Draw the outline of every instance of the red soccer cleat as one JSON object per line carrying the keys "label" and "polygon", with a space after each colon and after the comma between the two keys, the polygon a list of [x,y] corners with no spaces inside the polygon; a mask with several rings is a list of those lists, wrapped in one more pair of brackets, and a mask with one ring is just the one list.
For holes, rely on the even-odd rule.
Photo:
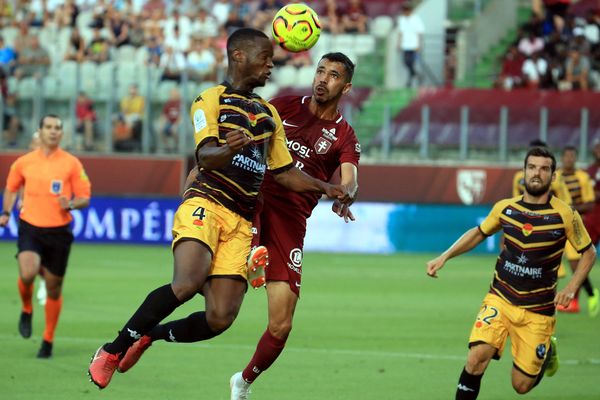
{"label": "red soccer cleat", "polygon": [[112,354],[105,351],[102,345],[96,352],[91,360],[88,372],[91,381],[101,389],[105,388],[109,383],[113,375],[119,364],[119,358],[120,354]]}
{"label": "red soccer cleat", "polygon": [[152,339],[148,336],[145,335],[135,342],[127,351],[125,355],[118,365],[118,372],[123,373],[127,371],[131,368],[136,364],[143,354],[152,344]]}
{"label": "red soccer cleat", "polygon": [[248,260],[247,264],[248,274],[248,280],[252,287],[256,289],[265,285],[266,281],[265,274],[265,270],[269,263],[269,256],[267,248],[264,246],[259,246],[251,250]]}
{"label": "red soccer cleat", "polygon": [[557,305],[557,309],[559,312],[572,313],[579,313],[580,309],[579,302],[577,298],[575,298],[570,301],[569,305],[565,307],[561,305]]}

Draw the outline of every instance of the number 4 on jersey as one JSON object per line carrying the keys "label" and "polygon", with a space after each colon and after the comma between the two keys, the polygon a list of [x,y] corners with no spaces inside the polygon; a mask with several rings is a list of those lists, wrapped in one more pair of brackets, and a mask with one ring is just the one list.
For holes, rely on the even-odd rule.
{"label": "number 4 on jersey", "polygon": [[193,224],[196,226],[204,226],[203,220],[206,216],[204,207],[199,207],[193,212],[192,216],[198,218],[194,220]]}

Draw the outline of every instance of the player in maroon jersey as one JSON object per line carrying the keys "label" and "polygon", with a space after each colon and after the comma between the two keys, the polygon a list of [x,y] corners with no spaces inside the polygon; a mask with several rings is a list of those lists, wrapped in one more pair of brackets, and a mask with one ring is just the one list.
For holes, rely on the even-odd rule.
{"label": "player in maroon jersey", "polygon": [[598,240],[600,240],[600,141],[594,143],[592,151],[594,158],[594,162],[588,167],[587,172],[592,180],[594,181],[595,203],[593,209],[584,215],[584,224],[590,235],[593,244],[597,244]]}
{"label": "player in maroon jersey", "polygon": [[[291,330],[293,316],[300,292],[302,267],[302,252],[307,220],[320,197],[308,194],[293,193],[276,183],[273,177],[267,172],[261,188],[264,205],[254,219],[255,243],[265,246],[269,251],[269,265],[266,271],[268,306],[268,326],[258,343],[254,356],[244,370],[233,375],[231,379],[231,399],[246,399],[252,382],[275,361],[284,348],[286,340]],[[290,96],[278,98],[270,101],[276,108],[285,127],[288,147],[297,167],[313,177],[329,181],[339,166],[341,173],[341,184],[346,186],[353,201],[358,189],[357,170],[360,154],[360,146],[353,129],[338,111],[339,102],[342,96],[350,91],[354,65],[343,53],[328,53],[323,56],[318,64],[312,87],[312,96]],[[336,202],[333,210],[347,221],[354,219],[347,206]]]}

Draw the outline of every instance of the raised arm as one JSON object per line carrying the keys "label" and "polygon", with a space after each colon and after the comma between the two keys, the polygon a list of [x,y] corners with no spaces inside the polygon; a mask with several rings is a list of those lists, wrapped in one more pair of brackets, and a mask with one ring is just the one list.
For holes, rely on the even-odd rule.
{"label": "raised arm", "polygon": [[240,128],[226,133],[226,144],[222,146],[217,146],[216,140],[212,140],[208,141],[198,148],[196,155],[199,167],[211,170],[223,168],[230,164],[235,154],[236,154],[245,146],[252,142],[252,139],[245,134]]}
{"label": "raised arm", "polygon": [[293,167],[274,175],[275,181],[289,190],[297,192],[315,192],[325,194],[330,198],[342,199],[348,197],[348,190],[341,185],[333,185],[312,177],[295,167]]}
{"label": "raised arm", "polygon": [[483,241],[486,237],[478,227],[474,227],[461,236],[454,244],[438,257],[432,260],[427,263],[427,273],[430,277],[437,278],[437,273],[444,265],[448,260],[471,250]]}

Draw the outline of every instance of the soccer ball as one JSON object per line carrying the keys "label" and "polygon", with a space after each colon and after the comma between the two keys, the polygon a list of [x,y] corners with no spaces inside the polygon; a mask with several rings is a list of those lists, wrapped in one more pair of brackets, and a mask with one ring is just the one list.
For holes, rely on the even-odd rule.
{"label": "soccer ball", "polygon": [[272,33],[274,38],[281,47],[286,50],[292,52],[300,52],[310,49],[318,40],[320,36],[321,26],[317,14],[308,6],[304,4],[288,4],[280,9],[275,16],[272,23]]}

